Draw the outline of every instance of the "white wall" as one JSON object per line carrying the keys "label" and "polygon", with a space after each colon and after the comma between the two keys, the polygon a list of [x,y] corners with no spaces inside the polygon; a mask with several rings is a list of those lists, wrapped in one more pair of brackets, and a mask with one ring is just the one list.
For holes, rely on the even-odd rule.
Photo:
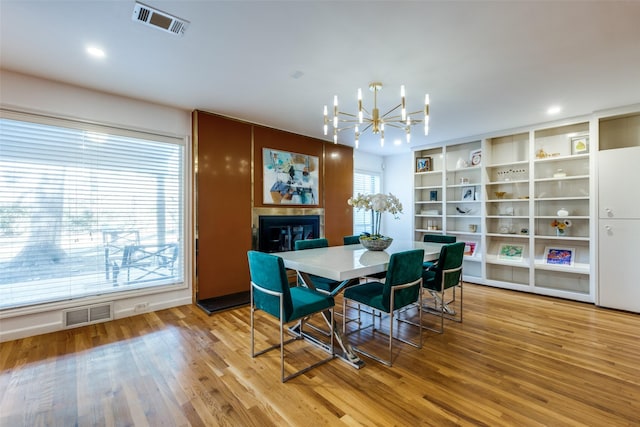
{"label": "white wall", "polygon": [[403,213],[397,221],[391,214],[385,214],[382,225],[383,233],[384,234],[397,239],[413,239],[413,217],[414,213],[413,196],[413,154],[411,152],[397,155],[384,157],[384,164],[383,187],[385,193],[392,193],[399,198],[403,206]]}
{"label": "white wall", "polygon": [[383,175],[383,166],[384,160],[382,156],[375,155],[370,153],[364,152],[358,150],[354,150],[354,170],[359,170],[373,172],[377,172]]}
{"label": "white wall", "polygon": [[[191,138],[191,123],[190,112],[137,100],[94,91],[2,70],[0,70],[0,104],[2,108],[93,122],[101,124],[186,138]],[[0,311],[0,342],[63,329],[62,309],[108,301],[114,301],[114,317],[118,318],[130,316],[142,312],[133,308],[138,304],[146,304],[146,311],[152,311],[179,305],[190,304],[192,300],[191,280],[192,276],[190,246],[185,246],[186,258],[185,285],[180,288],[163,292],[153,291],[139,291],[118,296],[96,297],[26,308]],[[185,200],[186,242],[191,242],[191,195],[189,191]],[[191,188],[191,148],[189,142],[186,147],[187,179],[186,188]]]}

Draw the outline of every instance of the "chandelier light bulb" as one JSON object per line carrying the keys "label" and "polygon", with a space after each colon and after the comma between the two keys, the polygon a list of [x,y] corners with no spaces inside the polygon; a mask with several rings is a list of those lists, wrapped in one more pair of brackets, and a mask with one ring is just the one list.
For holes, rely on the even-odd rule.
{"label": "chandelier light bulb", "polygon": [[361,88],[358,88],[357,96],[358,98],[358,121],[361,125],[363,123],[363,119],[362,102],[362,93]]}
{"label": "chandelier light bulb", "polygon": [[324,127],[323,125],[324,135],[326,136],[328,132],[328,109],[326,105],[324,107]]}
{"label": "chandelier light bulb", "polygon": [[405,121],[407,117],[406,112],[405,91],[405,89],[404,85],[401,85],[401,120],[404,121]]}

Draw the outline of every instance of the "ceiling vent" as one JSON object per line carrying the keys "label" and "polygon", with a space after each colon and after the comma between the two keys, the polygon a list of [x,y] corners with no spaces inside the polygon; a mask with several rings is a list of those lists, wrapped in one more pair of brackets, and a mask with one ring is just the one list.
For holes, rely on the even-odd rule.
{"label": "ceiling vent", "polygon": [[134,7],[132,18],[134,20],[170,33],[176,35],[182,36],[186,30],[190,22],[163,12],[141,3],[136,3]]}

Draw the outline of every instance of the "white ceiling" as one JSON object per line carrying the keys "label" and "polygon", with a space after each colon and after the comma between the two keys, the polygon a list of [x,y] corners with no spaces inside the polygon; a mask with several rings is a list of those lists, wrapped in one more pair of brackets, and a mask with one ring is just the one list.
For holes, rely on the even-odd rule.
{"label": "white ceiling", "polygon": [[[360,149],[385,156],[417,146],[590,113],[640,102],[640,1],[410,1],[177,1],[145,0],[147,4],[191,22],[182,38],[132,21],[133,1],[58,1],[0,0],[0,54],[1,68],[190,110],[199,109],[331,141],[322,134],[322,108],[338,94],[344,111],[356,112],[356,88],[363,88],[365,108],[372,105],[371,93],[366,88],[371,81],[381,81],[386,85],[379,97],[381,111],[399,103],[399,85],[406,85],[408,109],[420,110],[426,92],[431,98],[431,131],[427,138],[416,129],[410,146],[393,147],[394,134],[387,130],[385,148],[380,150],[378,136],[361,137]],[[89,44],[104,49],[106,57],[98,61],[84,53]],[[563,107],[559,116],[550,117],[545,112],[551,104]],[[340,141],[352,146],[352,135],[341,134]]]}

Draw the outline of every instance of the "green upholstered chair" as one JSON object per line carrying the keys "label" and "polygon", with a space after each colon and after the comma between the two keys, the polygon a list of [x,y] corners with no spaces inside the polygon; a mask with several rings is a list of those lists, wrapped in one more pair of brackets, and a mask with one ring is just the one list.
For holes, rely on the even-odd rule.
{"label": "green upholstered chair", "polygon": [[359,244],[360,242],[359,237],[361,236],[359,235],[352,235],[348,236],[344,236],[343,239],[343,245],[348,245]]}
{"label": "green upholstered chair", "polygon": [[[422,348],[422,333],[421,329],[422,313],[422,294],[421,289],[424,249],[418,249],[391,254],[385,282],[368,282],[348,288],[344,291],[343,306],[344,312],[348,300],[371,308],[373,312],[387,313],[389,320],[389,341],[388,345],[389,359],[383,359],[358,347],[353,349],[391,367],[392,365],[393,349],[393,340],[396,339],[418,348]],[[394,322],[394,312],[417,303],[420,322],[418,328],[419,339],[417,343],[394,336],[393,332]],[[371,326],[375,333],[375,317],[372,317],[372,322],[367,327]],[[346,335],[346,323],[343,316],[343,329]],[[357,331],[365,328],[358,328]]]}
{"label": "green upholstered chair", "polygon": [[[337,288],[337,287],[342,282],[314,275],[309,275],[314,285],[319,292],[330,293]],[[316,239],[295,240],[294,247],[295,250],[302,250],[329,247],[327,238],[314,238]]]}
{"label": "green upholstered chair", "polygon": [[[423,242],[442,243],[448,244],[455,243],[457,239],[456,236],[449,235],[431,234],[425,234],[423,237]],[[437,260],[427,261],[423,262],[423,268],[430,268]]]}
{"label": "green upholstered chair", "polygon": [[[333,297],[317,292],[305,287],[296,287],[290,288],[283,260],[279,257],[266,253],[254,251],[248,251],[248,258],[251,280],[251,296],[250,300],[251,308],[251,356],[254,357],[280,347],[281,365],[281,381],[284,382],[334,358],[334,349],[332,333],[330,341],[324,349],[330,356],[291,374],[285,375],[284,356],[285,358],[284,346],[289,343],[298,339],[302,339],[303,330],[306,318],[320,312],[329,311],[330,327],[333,331],[334,323],[333,309],[335,304]],[[256,353],[254,335],[256,310],[261,310],[278,319],[279,323],[280,342]],[[284,333],[285,325],[294,322],[299,322],[298,334],[285,341]]]}
{"label": "green upholstered chair", "polygon": [[[444,331],[444,318],[462,322],[463,283],[462,276],[462,265],[464,254],[465,242],[458,242],[443,246],[439,255],[438,261],[431,267],[423,271],[423,288],[429,291],[434,298],[434,308],[426,308],[427,312],[440,316],[440,329],[425,328],[441,333]],[[456,302],[455,287],[460,287],[459,310],[459,317],[456,317],[456,312],[448,305]],[[445,291],[451,288],[452,296],[450,300],[445,301]]]}

